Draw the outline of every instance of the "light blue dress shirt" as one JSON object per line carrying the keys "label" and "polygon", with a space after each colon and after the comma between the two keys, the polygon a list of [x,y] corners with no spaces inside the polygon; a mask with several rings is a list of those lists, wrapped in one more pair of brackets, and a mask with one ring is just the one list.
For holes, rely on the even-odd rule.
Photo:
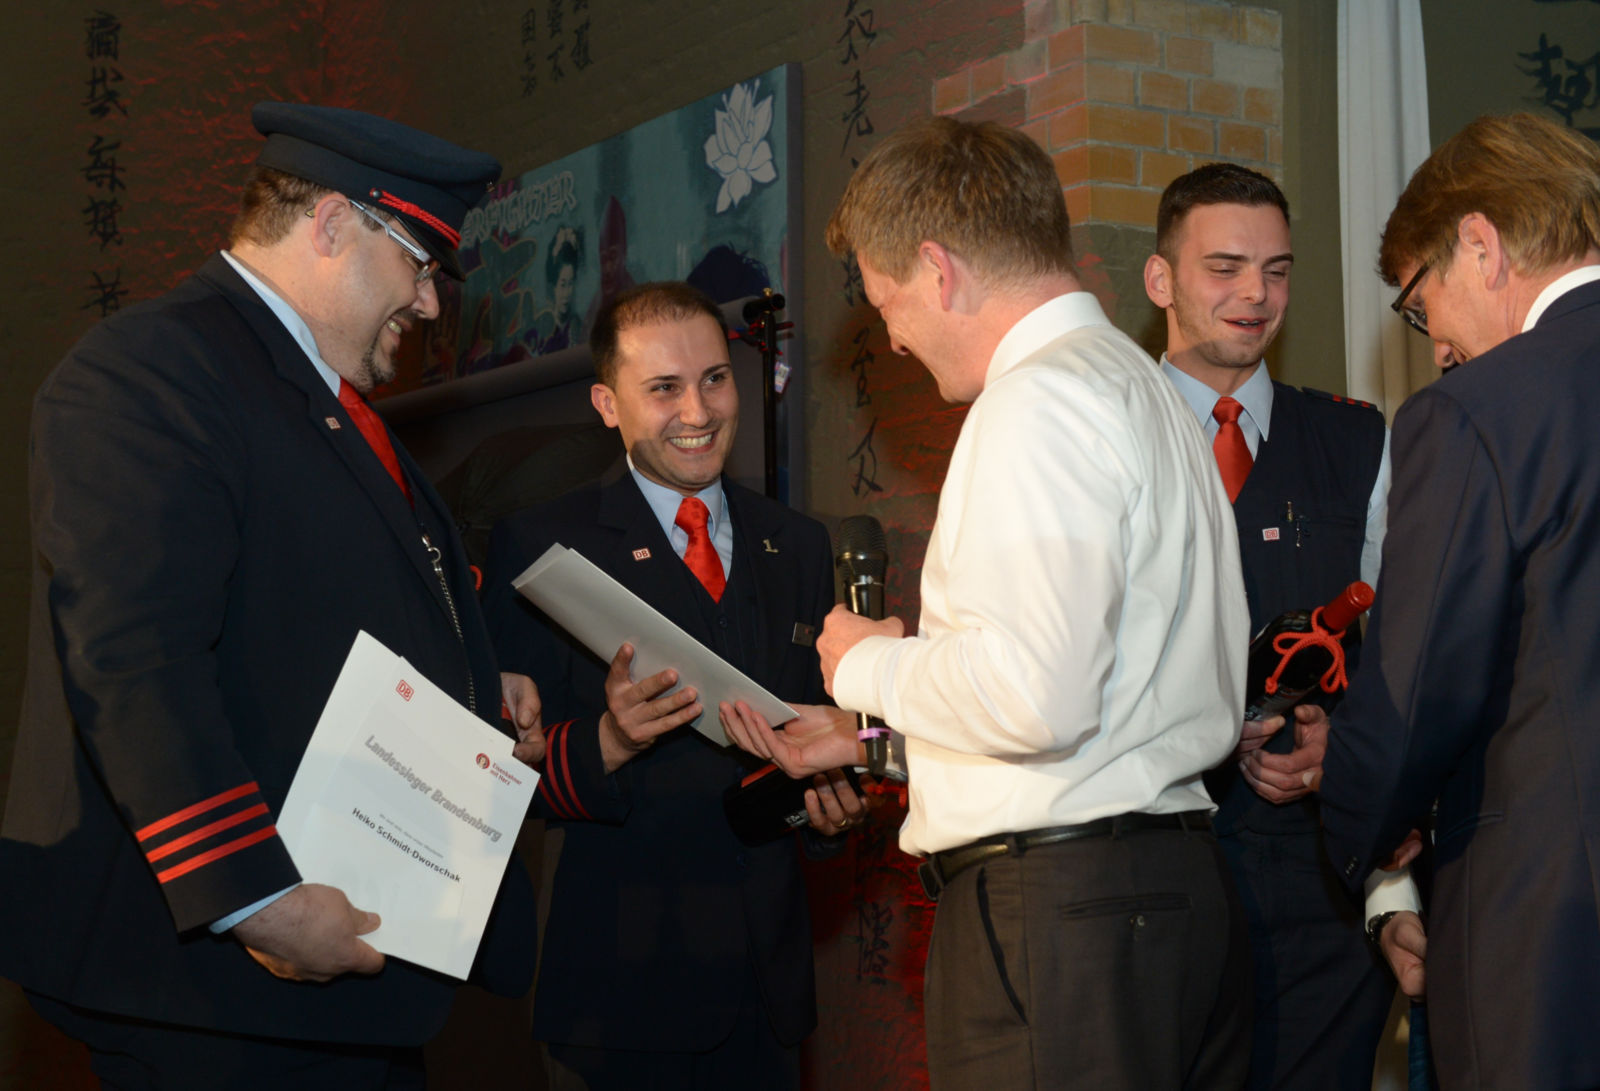
{"label": "light blue dress shirt", "polygon": [[[1389,433],[1386,427],[1380,464],[1369,501],[1359,575],[1362,580],[1375,588],[1379,575],[1382,545],[1387,525],[1387,497],[1390,481]],[[1273,388],[1267,368],[1259,361],[1253,373],[1231,396],[1243,407],[1238,421],[1253,460],[1263,438],[1269,438]],[[1213,409],[1220,396],[1214,389],[1177,368],[1163,354],[1160,367],[1196,415],[1208,442],[1214,440],[1219,427],[1213,416]]]}
{"label": "light blue dress shirt", "polygon": [[[680,506],[685,496],[646,477],[634,466],[630,455],[627,460],[629,470],[679,558],[685,555],[688,544],[688,533],[674,523]],[[722,564],[725,578],[731,571],[733,552],[733,527],[728,514],[725,494],[719,478],[710,486],[694,495],[706,504],[709,514],[708,529],[713,545]]]}

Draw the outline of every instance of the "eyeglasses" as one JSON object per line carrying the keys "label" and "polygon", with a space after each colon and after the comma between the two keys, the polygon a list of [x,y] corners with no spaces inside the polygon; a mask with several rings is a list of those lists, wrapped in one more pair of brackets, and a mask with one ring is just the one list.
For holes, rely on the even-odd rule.
{"label": "eyeglasses", "polygon": [[1408,308],[1404,304],[1422,278],[1429,271],[1429,264],[1424,262],[1404,287],[1399,296],[1391,306],[1411,327],[1427,337],[1428,329],[1426,311],[1419,308]]}
{"label": "eyeglasses", "polygon": [[368,207],[360,202],[350,199],[349,204],[375,223],[415,261],[419,267],[415,277],[415,282],[420,285],[431,280],[441,264],[418,245],[405,238],[394,230],[387,221],[380,217]]}

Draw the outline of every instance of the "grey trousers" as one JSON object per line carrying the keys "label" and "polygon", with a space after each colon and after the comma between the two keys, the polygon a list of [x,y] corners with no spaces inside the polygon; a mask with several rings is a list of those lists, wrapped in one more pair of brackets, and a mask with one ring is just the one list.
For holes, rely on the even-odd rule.
{"label": "grey trousers", "polygon": [[1010,1091],[1018,1088],[1150,1091],[1187,1088],[1222,1091],[1243,1086],[1249,1062],[1250,971],[1245,920],[1212,833],[1161,830],[1064,842],[990,860],[959,873],[941,894],[928,956],[925,1001],[930,1081],[933,1091]]}

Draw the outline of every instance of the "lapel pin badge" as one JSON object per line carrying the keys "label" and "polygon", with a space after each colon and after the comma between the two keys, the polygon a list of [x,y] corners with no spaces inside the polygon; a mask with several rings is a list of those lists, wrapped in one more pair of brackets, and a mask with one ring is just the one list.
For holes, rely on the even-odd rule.
{"label": "lapel pin badge", "polygon": [[639,561],[649,560],[651,554],[649,548],[633,549],[632,554],[634,560]]}
{"label": "lapel pin badge", "polygon": [[771,554],[778,554],[780,551],[774,546],[772,544],[769,538],[763,538],[762,541],[765,548],[765,552]]}
{"label": "lapel pin badge", "polygon": [[793,626],[792,643],[800,646],[811,647],[815,645],[816,631],[814,626],[797,621]]}
{"label": "lapel pin badge", "polygon": [[1276,541],[1280,540],[1280,528],[1276,527],[1269,527],[1262,530],[1262,539],[1265,541]]}
{"label": "lapel pin badge", "polygon": [[328,428],[333,431],[340,430],[342,426],[338,419],[332,416],[325,417],[325,422]]}

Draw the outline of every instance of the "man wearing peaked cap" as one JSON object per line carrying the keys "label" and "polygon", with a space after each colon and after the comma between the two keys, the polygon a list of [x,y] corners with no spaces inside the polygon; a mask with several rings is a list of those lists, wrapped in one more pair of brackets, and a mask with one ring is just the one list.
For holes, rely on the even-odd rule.
{"label": "man wearing peaked cap", "polygon": [[[22,984],[39,1013],[88,1045],[95,1070],[109,1087],[281,1087],[291,1071],[297,1088],[422,1086],[420,1045],[442,1025],[452,997],[452,982],[380,954],[361,938],[380,922],[334,887],[303,882],[273,823],[353,638],[364,629],[492,724],[505,695],[524,735],[518,755],[533,760],[544,750],[531,683],[499,677],[450,513],[363,397],[394,374],[394,356],[405,330],[438,314],[435,271],[461,276],[455,253],[461,219],[500,170],[495,160],[391,121],[350,110],[267,102],[253,116],[266,140],[225,248],[168,295],[122,311],[92,329],[45,380],[34,401],[30,475],[35,566],[28,671],[10,798],[0,841],[0,973]],[[520,994],[531,980],[531,945],[491,924],[475,971],[490,988]],[[533,911],[527,877],[512,865],[495,919],[524,924]]]}
{"label": "man wearing peaked cap", "polygon": [[409,234],[456,280],[464,279],[456,254],[463,218],[500,176],[498,160],[384,118],[340,108],[264,102],[253,109],[252,122],[267,139],[257,161],[261,166],[289,173],[368,203],[402,220]]}

